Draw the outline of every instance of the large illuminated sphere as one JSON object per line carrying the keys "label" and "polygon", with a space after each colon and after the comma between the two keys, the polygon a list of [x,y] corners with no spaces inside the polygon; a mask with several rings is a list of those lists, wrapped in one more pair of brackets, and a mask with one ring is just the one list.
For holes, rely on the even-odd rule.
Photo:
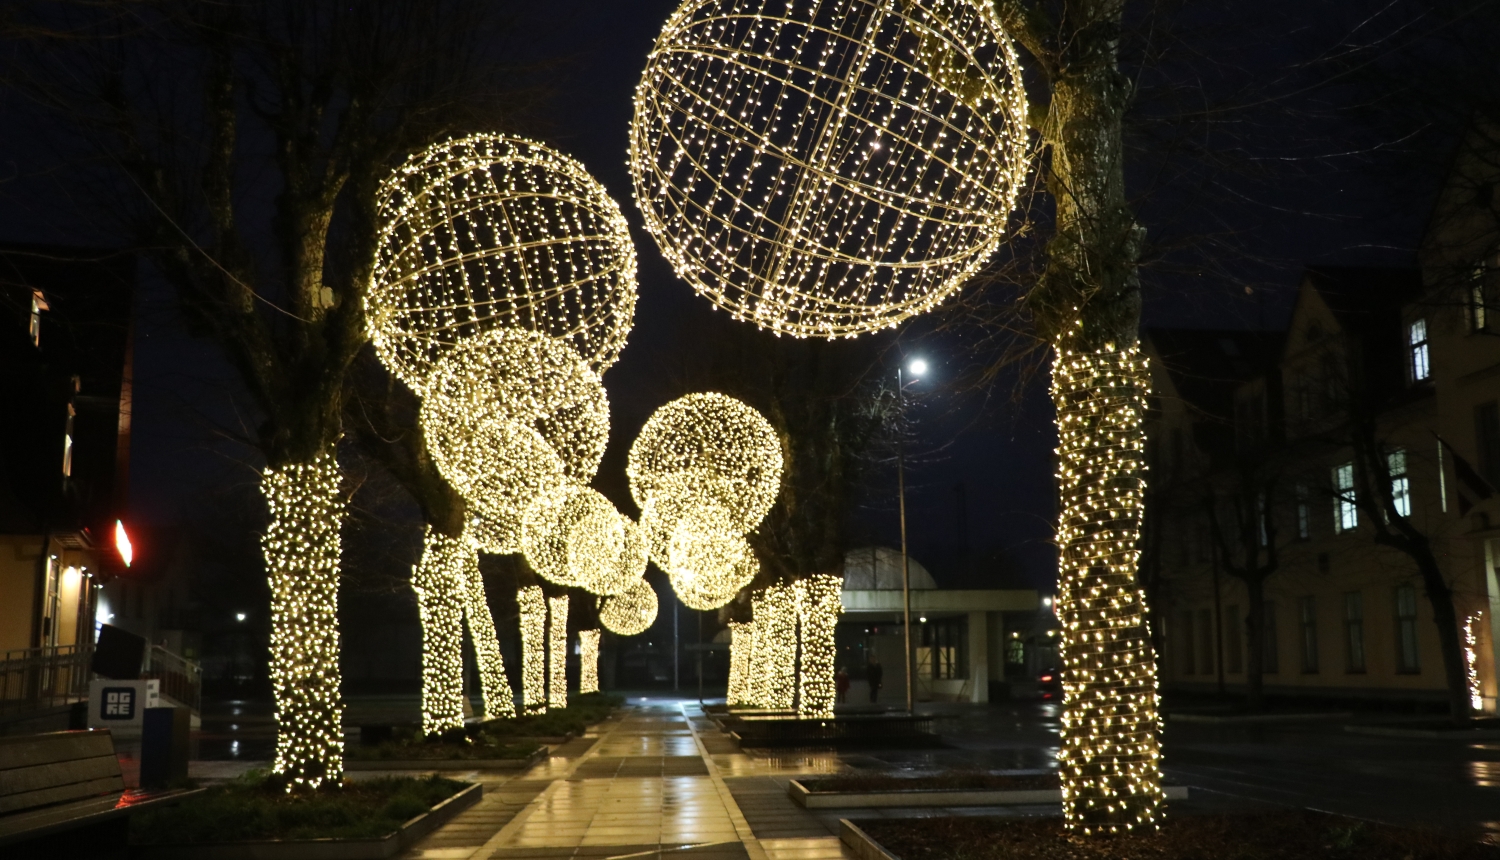
{"label": "large illuminated sphere", "polygon": [[[623,544],[615,565],[585,580],[583,588],[594,593],[606,596],[624,594],[636,586],[642,579],[649,561],[649,557],[644,530],[625,516],[617,514],[624,536]],[[570,557],[592,551],[587,544],[576,535],[569,548]]]}
{"label": "large illuminated sphere", "polygon": [[694,475],[686,484],[699,496],[707,495],[727,509],[741,533],[756,528],[774,503],[780,486],[783,463],[781,445],[773,428],[759,412],[736,399],[717,393],[696,393],[679,398],[658,409],[645,424],[628,455],[627,472],[633,497],[644,511],[659,487],[688,475]]}
{"label": "large illuminated sphere", "polygon": [[599,620],[604,627],[620,635],[636,635],[648,629],[657,617],[658,607],[657,595],[648,582],[642,578],[636,586],[624,594],[603,598],[599,608]]}
{"label": "large illuminated sphere", "polygon": [[473,423],[499,419],[520,421],[537,429],[562,459],[569,478],[586,481],[595,475],[609,438],[609,401],[601,379],[577,354],[568,341],[511,328],[496,328],[459,343],[432,366],[422,409],[423,421]]}
{"label": "large illuminated sphere", "polygon": [[1027,131],[1025,98],[1016,54],[988,0],[687,0],[667,19],[635,93],[629,160],[637,202],[648,229],[681,278],[735,317],[784,334],[818,337],[852,336],[893,326],[949,297],[982,267],[1002,242],[1026,171]]}
{"label": "large illuminated sphere", "polygon": [[718,608],[733,600],[740,590],[751,583],[760,569],[759,562],[743,535],[719,533],[704,529],[690,518],[680,523],[673,536],[668,564],[668,574],[675,593],[692,609],[703,611]]}
{"label": "large illuminated sphere", "polygon": [[627,223],[618,205],[580,163],[536,142],[493,134],[479,134],[443,141],[408,159],[379,188],[377,201],[380,232],[366,309],[369,331],[377,353],[391,372],[421,394],[433,365],[459,342],[498,327],[518,328],[568,340],[593,370],[601,372],[617,359],[631,327],[636,297],[636,258]]}
{"label": "large illuminated sphere", "polygon": [[519,552],[523,514],[535,498],[556,491],[565,481],[564,465],[550,445],[534,428],[518,421],[499,419],[466,422],[460,414],[450,421],[432,420],[427,410],[433,401],[424,401],[422,416],[429,454],[440,474],[466,499],[480,519],[475,524],[475,539],[486,551],[505,553]]}

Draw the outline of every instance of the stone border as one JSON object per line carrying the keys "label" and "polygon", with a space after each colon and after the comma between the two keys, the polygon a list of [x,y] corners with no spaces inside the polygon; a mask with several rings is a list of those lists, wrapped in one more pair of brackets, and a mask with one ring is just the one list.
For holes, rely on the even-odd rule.
{"label": "stone border", "polygon": [[131,860],[386,860],[397,855],[478,802],[482,796],[482,785],[476,783],[443,801],[429,811],[408,821],[396,832],[381,838],[354,839],[270,840],[226,843],[199,843],[179,845],[131,845],[130,851]]}
{"label": "stone border", "polygon": [[839,819],[839,836],[841,844],[849,848],[859,860],[901,860],[877,842],[864,831],[848,819]]}
{"label": "stone border", "polygon": [[415,771],[526,770],[547,758],[551,752],[545,747],[540,747],[526,758],[514,759],[475,759],[409,760],[345,759],[345,771]]}
{"label": "stone border", "polygon": [[1343,730],[1347,733],[1377,737],[1468,742],[1500,739],[1500,730],[1493,729],[1441,730],[1392,727],[1351,724],[1343,726]]}
{"label": "stone border", "polygon": [[1276,714],[1228,714],[1224,715],[1197,713],[1169,713],[1165,716],[1170,722],[1233,725],[1272,724],[1330,720],[1347,720],[1353,717],[1353,712],[1312,712],[1308,713]]}
{"label": "stone border", "polygon": [[[1062,803],[1061,789],[1006,790],[953,790],[931,789],[864,792],[811,792],[796,778],[788,783],[788,797],[800,806],[807,809],[829,808],[929,807],[991,806]],[[1170,800],[1186,800],[1190,791],[1186,786],[1164,786],[1165,797]]]}

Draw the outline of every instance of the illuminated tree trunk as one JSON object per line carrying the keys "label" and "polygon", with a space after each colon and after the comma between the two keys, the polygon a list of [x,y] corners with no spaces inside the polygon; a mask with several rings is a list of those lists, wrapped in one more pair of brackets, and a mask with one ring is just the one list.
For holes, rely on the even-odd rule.
{"label": "illuminated tree trunk", "polygon": [[798,714],[803,717],[832,718],[836,699],[835,684],[835,628],[841,609],[842,576],[818,575],[799,580],[796,585],[801,655],[798,676],[799,691],[797,699]]}
{"label": "illuminated tree trunk", "polygon": [[1133,344],[1123,351],[1061,352],[1053,367],[1053,394],[1058,410],[1058,479],[1061,514],[1058,535],[1061,557],[1057,606],[1062,629],[1065,696],[1059,757],[1066,822],[1086,833],[1128,830],[1157,822],[1163,798],[1160,782],[1156,672],[1148,630],[1144,596],[1135,579],[1145,481],[1143,416],[1148,385],[1147,363]]}
{"label": "illuminated tree trunk", "polygon": [[412,586],[417,597],[422,634],[422,730],[425,735],[441,732],[464,726],[462,633],[466,583],[463,568],[474,555],[473,546],[463,538],[454,539],[435,531],[429,526],[426,531],[422,557],[413,569]]}
{"label": "illuminated tree trunk", "polygon": [[791,710],[795,707],[797,648],[797,599],[795,585],[778,584],[766,587],[752,598],[756,632],[752,672],[758,705],[763,708],[777,710]]}
{"label": "illuminated tree trunk", "polygon": [[478,664],[485,719],[507,718],[516,716],[513,690],[506,676],[503,658],[499,647],[497,631],[489,605],[474,543],[466,536],[468,547],[460,572],[464,604],[463,615]]}
{"label": "illuminated tree trunk", "polygon": [[599,692],[598,669],[598,664],[600,637],[600,629],[579,631],[580,675],[579,691],[580,695]]}
{"label": "illuminated tree trunk", "polygon": [[529,586],[519,590],[517,596],[522,653],[522,698],[524,712],[528,714],[544,713],[547,708],[546,682],[547,678],[546,639],[547,604],[541,588],[537,586]]}
{"label": "illuminated tree trunk", "polygon": [[754,623],[730,622],[729,627],[731,636],[729,673],[726,702],[729,706],[754,704],[750,693],[750,669],[754,644]]}
{"label": "illuminated tree trunk", "polygon": [[547,599],[548,617],[548,689],[547,704],[549,708],[567,708],[566,654],[568,642],[567,627],[569,600],[567,594]]}
{"label": "illuminated tree trunk", "polygon": [[340,473],[333,450],[325,450],[310,462],[265,469],[261,487],[268,504],[271,520],[261,541],[271,588],[272,623],[270,665],[277,726],[277,742],[273,770],[293,787],[317,788],[325,783],[338,786],[343,778],[342,708],[340,698],[340,642],[337,621],[339,565],[344,502],[340,492]]}

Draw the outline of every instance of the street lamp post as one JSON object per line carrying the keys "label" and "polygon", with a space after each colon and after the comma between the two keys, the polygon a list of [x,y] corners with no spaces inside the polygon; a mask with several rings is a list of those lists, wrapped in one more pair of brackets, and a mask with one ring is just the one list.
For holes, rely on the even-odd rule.
{"label": "street lamp post", "polygon": [[[902,561],[904,656],[904,666],[906,682],[906,711],[914,714],[914,678],[909,575],[909,567],[904,478],[904,426],[897,436],[899,513]],[[897,366],[898,391],[898,410],[904,420],[904,380],[902,367]],[[912,362],[911,369],[914,376],[921,376],[927,369],[925,361],[918,359]]]}

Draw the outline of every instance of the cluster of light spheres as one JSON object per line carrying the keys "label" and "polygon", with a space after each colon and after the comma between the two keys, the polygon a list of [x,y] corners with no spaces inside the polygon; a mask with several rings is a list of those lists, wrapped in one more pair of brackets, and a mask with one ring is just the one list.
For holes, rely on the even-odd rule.
{"label": "cluster of light spheres", "polygon": [[530,586],[518,590],[517,595],[519,626],[522,650],[522,699],[524,711],[529,714],[545,712],[547,705],[546,688],[547,684],[546,638],[547,602],[540,587]]}
{"label": "cluster of light spheres", "polygon": [[462,637],[467,581],[464,566],[474,554],[472,544],[464,538],[451,538],[428,527],[425,536],[422,556],[413,570],[411,582],[417,598],[423,641],[422,666],[422,733],[428,736],[464,726],[462,681],[463,675]]}
{"label": "cluster of light spheres", "polygon": [[277,740],[273,771],[287,780],[288,790],[343,783],[343,740],[337,607],[343,502],[340,492],[340,474],[334,453],[326,452],[307,463],[265,469],[261,484],[271,518],[262,542],[271,588],[272,622],[270,668],[275,704]]}
{"label": "cluster of light spheres", "polygon": [[601,625],[618,635],[631,636],[639,634],[650,628],[656,619],[658,611],[658,600],[655,591],[645,579],[641,578],[633,588],[623,594],[605,597],[601,601],[598,612]]}
{"label": "cluster of light spheres", "polygon": [[570,483],[537,498],[527,509],[523,518],[521,548],[531,566],[539,575],[559,585],[583,588],[597,594],[608,595],[624,593],[640,581],[647,562],[645,540],[639,529],[598,492],[579,484]]}
{"label": "cluster of light spheres", "polygon": [[1157,679],[1144,597],[1136,581],[1145,480],[1143,419],[1149,387],[1148,365],[1135,345],[1123,351],[1072,352],[1058,346],[1053,371],[1053,397],[1058,413],[1057,475],[1060,512],[1057,540],[1060,548],[1059,592],[1056,606],[1061,626],[1064,697],[1059,764],[1066,827],[1084,834],[1124,832],[1158,826],[1164,797],[1161,787]]}
{"label": "cluster of light spheres", "polygon": [[485,550],[499,554],[519,551],[524,512],[532,500],[561,488],[566,478],[560,458],[543,437],[532,427],[518,420],[502,418],[480,423],[430,421],[424,404],[424,433],[433,463],[446,480],[469,502],[478,518],[472,532]]}
{"label": "cluster of light spheres", "polygon": [[724,605],[756,575],[760,566],[743,535],[756,528],[774,503],[780,486],[783,461],[780,443],[772,427],[760,413],[736,399],[717,393],[696,393],[675,400],[655,411],[633,444],[626,465],[632,494],[642,509],[641,524],[652,559],[667,572],[679,597],[691,608],[705,610]]}
{"label": "cluster of light spheres", "polygon": [[1028,166],[1026,105],[1017,57],[990,2],[965,0],[686,0],[665,23],[636,91],[629,159],[637,201],[648,229],[676,270],[693,288],[738,318],[779,333],[819,337],[852,336],[893,326],[949,297],[982,267],[1002,242]]}
{"label": "cluster of light spheres", "polygon": [[579,631],[580,676],[579,695],[599,692],[598,661],[601,632],[597,629]]}
{"label": "cluster of light spheres", "polygon": [[375,350],[392,373],[422,394],[435,364],[459,343],[498,328],[523,330],[567,341],[592,369],[600,373],[617,359],[632,325],[636,296],[636,258],[627,223],[617,203],[581,164],[543,145],[523,139],[492,134],[475,134],[438,143],[404,162],[380,187],[376,201],[380,233],[365,309]]}

